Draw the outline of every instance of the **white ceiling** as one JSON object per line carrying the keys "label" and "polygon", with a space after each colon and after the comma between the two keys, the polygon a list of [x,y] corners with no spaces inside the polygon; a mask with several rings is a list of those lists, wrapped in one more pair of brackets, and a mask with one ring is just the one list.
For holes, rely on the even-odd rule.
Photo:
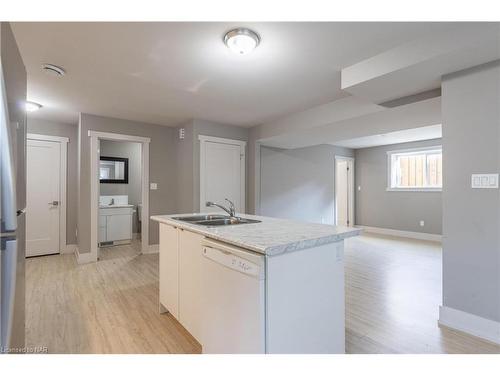
{"label": "white ceiling", "polygon": [[418,141],[442,138],[442,128],[440,124],[439,125],[435,125],[386,133],[370,136],[356,138],[333,143],[333,145],[356,149],[364,148],[387,145]]}
{"label": "white ceiling", "polygon": [[[41,103],[44,107],[32,116],[58,121],[76,122],[79,111],[89,113],[172,126],[194,118],[242,126],[250,126],[270,121],[283,116],[350,95],[340,90],[340,69],[416,38],[457,27],[452,23],[188,23],[141,23],[12,23],[13,28],[28,74],[28,100]],[[262,39],[260,46],[251,54],[243,56],[235,55],[225,47],[221,40],[224,33],[235,26],[247,26],[258,32]],[[41,71],[40,65],[47,62],[62,66],[68,71],[64,78],[50,77]]]}

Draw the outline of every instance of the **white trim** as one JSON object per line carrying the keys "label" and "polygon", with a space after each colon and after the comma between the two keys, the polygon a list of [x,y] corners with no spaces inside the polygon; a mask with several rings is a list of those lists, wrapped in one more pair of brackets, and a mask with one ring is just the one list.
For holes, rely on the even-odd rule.
{"label": "white trim", "polygon": [[203,177],[205,173],[205,163],[204,163],[206,152],[206,142],[218,143],[232,145],[240,146],[240,208],[239,212],[246,213],[246,146],[247,142],[245,141],[222,138],[209,136],[199,135],[198,138],[200,142],[200,211],[203,211],[205,195],[205,180]]}
{"label": "white trim", "polygon": [[59,198],[59,252],[63,254],[66,250],[67,242],[66,232],[67,220],[67,160],[69,137],[64,137],[31,133],[27,133],[27,140],[33,140],[53,142],[59,143],[60,147],[60,175]]}
{"label": "white trim", "polygon": [[142,197],[141,226],[141,249],[144,250],[149,248],[149,225],[150,221],[149,214],[149,190],[150,192],[149,173],[150,163],[149,159],[150,155],[149,142],[143,142],[141,148],[141,164],[142,184],[141,193]]}
{"label": "white trim", "polygon": [[466,333],[497,344],[500,344],[500,322],[495,321],[445,306],[440,306],[439,311],[439,317],[438,324],[453,329],[464,332]]}
{"label": "white trim", "polygon": [[406,149],[396,149],[388,151],[387,152],[388,155],[404,153],[423,153],[427,151],[435,150],[439,150],[438,149],[442,151],[442,145],[434,145],[436,146],[418,147]]}
{"label": "white trim", "polygon": [[150,138],[114,133],[109,133],[89,130],[88,135],[90,138],[90,159],[91,172],[90,177],[91,190],[90,209],[91,215],[90,219],[91,223],[91,252],[93,261],[97,261],[99,249],[98,244],[98,221],[99,199],[99,180],[98,176],[99,164],[99,141],[102,139],[117,141],[141,143],[141,160],[142,190],[141,194],[142,198],[141,239],[141,247],[142,251],[149,251],[149,150]]}
{"label": "white trim", "polygon": [[199,135],[198,138],[200,142],[206,142],[206,141],[218,143],[228,144],[239,145],[244,147],[248,143],[245,141],[232,139],[217,137],[203,135]]}
{"label": "white trim", "polygon": [[442,242],[442,235],[418,232],[397,230],[385,228],[365,226],[361,225],[356,225],[356,227],[362,228],[365,232],[369,233],[373,233],[406,238],[416,239],[437,242]]}
{"label": "white trim", "polygon": [[97,261],[99,256],[98,237],[99,192],[100,192],[99,182],[98,167],[100,152],[99,146],[100,142],[98,136],[90,136],[90,156],[91,160],[90,167],[90,185],[91,183],[90,202],[90,252],[93,256],[94,261]]}
{"label": "white trim", "polygon": [[50,141],[64,143],[69,143],[69,138],[67,137],[56,136],[50,135],[37,134],[33,133],[28,133],[27,135],[27,139],[34,140]]}
{"label": "white trim", "polygon": [[91,252],[84,253],[80,253],[78,247],[76,247],[74,251],[75,251],[75,255],[77,263],[81,265],[81,264],[85,264],[95,262],[97,260]]}
{"label": "white trim", "polygon": [[68,244],[61,250],[61,254],[74,254],[77,249],[77,245],[75,244]]}
{"label": "white trim", "polygon": [[159,244],[152,244],[154,245],[149,245],[145,252],[144,248],[141,252],[143,254],[152,254],[159,253]]}
{"label": "white trim", "polygon": [[348,214],[349,226],[354,226],[355,222],[355,203],[355,181],[354,177],[355,171],[355,157],[350,157],[335,155],[334,158],[334,218],[334,222],[337,226],[337,201],[336,176],[337,160],[345,160],[349,162],[349,171],[351,172],[349,175],[349,180],[350,190],[349,188],[350,195],[348,196],[349,212]]}
{"label": "white trim", "polygon": [[109,132],[104,132],[89,130],[87,135],[90,137],[96,137],[100,139],[110,140],[117,141],[133,142],[142,143],[150,143],[151,139],[147,137],[136,136]]}
{"label": "white trim", "polygon": [[60,141],[60,246],[61,252],[66,248],[67,242],[67,177],[67,150],[68,142]]}

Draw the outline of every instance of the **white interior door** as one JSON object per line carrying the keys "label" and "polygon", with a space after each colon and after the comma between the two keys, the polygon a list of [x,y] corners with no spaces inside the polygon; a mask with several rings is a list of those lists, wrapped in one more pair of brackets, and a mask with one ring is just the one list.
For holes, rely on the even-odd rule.
{"label": "white interior door", "polygon": [[336,225],[351,226],[354,224],[354,214],[353,209],[354,205],[353,203],[354,199],[353,182],[353,163],[351,159],[335,158],[335,199],[336,221]]}
{"label": "white interior door", "polygon": [[27,193],[26,228],[26,256],[32,256],[59,253],[60,249],[59,241],[60,235],[60,179],[61,157],[61,144],[56,142],[37,140],[27,140]]}
{"label": "white interior door", "polygon": [[212,207],[206,207],[205,202],[210,201],[226,205],[225,198],[231,200],[235,205],[236,211],[240,213],[245,212],[245,152],[244,143],[237,141],[231,144],[231,140],[201,140],[200,147],[200,212],[212,212],[219,209]]}

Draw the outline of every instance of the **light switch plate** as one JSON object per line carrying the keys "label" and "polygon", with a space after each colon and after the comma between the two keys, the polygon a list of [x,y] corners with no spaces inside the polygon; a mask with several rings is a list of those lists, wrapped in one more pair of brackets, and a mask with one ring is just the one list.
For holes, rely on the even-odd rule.
{"label": "light switch plate", "polygon": [[475,189],[498,189],[499,185],[499,174],[472,174],[471,177],[471,187]]}
{"label": "light switch plate", "polygon": [[157,190],[158,188],[158,187],[157,183],[150,183],[150,190]]}

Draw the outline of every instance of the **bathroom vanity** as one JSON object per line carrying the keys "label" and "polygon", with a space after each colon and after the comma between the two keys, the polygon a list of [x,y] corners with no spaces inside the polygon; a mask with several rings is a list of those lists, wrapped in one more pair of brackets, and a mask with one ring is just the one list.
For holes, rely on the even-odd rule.
{"label": "bathroom vanity", "polygon": [[128,196],[100,196],[99,217],[99,242],[100,246],[107,246],[130,243],[132,239],[132,221],[134,206],[129,204],[128,203]]}
{"label": "bathroom vanity", "polygon": [[160,271],[159,290],[160,312],[169,312],[201,343],[203,353],[345,353],[344,278],[344,239],[359,234],[361,229],[300,222],[249,215],[237,215],[244,220],[230,224],[228,216],[200,214],[151,216],[160,223]]}

